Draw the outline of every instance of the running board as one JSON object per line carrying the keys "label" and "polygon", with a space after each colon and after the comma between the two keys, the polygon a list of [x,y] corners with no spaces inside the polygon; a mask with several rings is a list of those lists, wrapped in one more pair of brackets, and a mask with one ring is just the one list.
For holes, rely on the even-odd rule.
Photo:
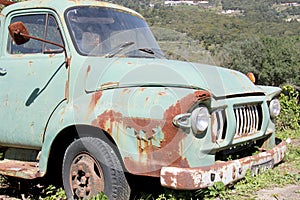
{"label": "running board", "polygon": [[39,171],[38,166],[38,162],[27,162],[23,161],[11,160],[6,159],[0,161],[0,174],[9,176],[21,178],[26,179],[34,179],[40,177],[42,177],[42,175]]}

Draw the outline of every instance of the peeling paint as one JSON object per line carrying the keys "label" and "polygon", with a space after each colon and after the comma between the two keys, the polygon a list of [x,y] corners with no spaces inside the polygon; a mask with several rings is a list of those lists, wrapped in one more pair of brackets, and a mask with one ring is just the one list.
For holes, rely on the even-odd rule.
{"label": "peeling paint", "polygon": [[90,116],[93,112],[96,106],[102,95],[102,91],[100,91],[93,93],[93,94],[90,101],[88,109],[88,112],[86,117],[87,121],[90,117]]}
{"label": "peeling paint", "polygon": [[0,164],[0,173],[4,175],[12,176],[21,178],[30,179],[38,178],[43,176],[43,174],[38,171],[37,164],[36,162],[24,162],[20,161],[3,160]]}
{"label": "peeling paint", "polygon": [[[129,133],[123,130],[133,129],[135,139],[137,143],[137,147],[136,151],[139,155],[140,160],[136,160],[132,157],[125,157],[124,160],[125,165],[128,171],[137,174],[146,174],[149,176],[159,176],[160,168],[166,165],[182,167],[189,167],[187,160],[183,156],[181,149],[181,141],[187,136],[182,130],[175,127],[172,122],[174,117],[179,114],[186,112],[197,102],[210,98],[210,93],[203,91],[196,91],[186,96],[172,105],[165,111],[162,119],[155,119],[128,117],[119,112],[112,110],[107,110],[98,116],[92,123],[95,126],[99,127],[113,136],[118,135],[115,139],[117,143],[123,141]],[[145,88],[140,88],[139,91],[145,91]],[[128,90],[124,90],[120,93],[126,93]],[[132,147],[124,147],[128,149]],[[94,104],[89,107],[94,107]]]}
{"label": "peeling paint", "polygon": [[10,5],[15,3],[16,2],[12,2],[7,0],[0,0],[0,5],[4,5],[5,6]]}

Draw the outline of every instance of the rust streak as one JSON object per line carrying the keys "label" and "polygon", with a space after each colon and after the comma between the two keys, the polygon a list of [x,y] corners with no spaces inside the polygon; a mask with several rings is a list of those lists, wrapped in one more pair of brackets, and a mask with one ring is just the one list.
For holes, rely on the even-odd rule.
{"label": "rust streak", "polygon": [[69,96],[69,82],[70,81],[66,80],[65,87],[65,98],[67,99]]}
{"label": "rust streak", "polygon": [[92,66],[88,65],[87,71],[87,75],[91,70],[91,67]]}
{"label": "rust streak", "polygon": [[93,94],[91,98],[91,100],[89,106],[88,112],[86,118],[87,119],[89,119],[90,116],[93,111],[94,110],[102,95],[102,91],[100,91],[93,93]]}
{"label": "rust streak", "polygon": [[5,105],[7,108],[8,104],[8,95],[6,95]]}
{"label": "rust streak", "polygon": [[91,70],[91,66],[89,65],[88,65],[86,73],[86,81],[87,79],[89,74]]}

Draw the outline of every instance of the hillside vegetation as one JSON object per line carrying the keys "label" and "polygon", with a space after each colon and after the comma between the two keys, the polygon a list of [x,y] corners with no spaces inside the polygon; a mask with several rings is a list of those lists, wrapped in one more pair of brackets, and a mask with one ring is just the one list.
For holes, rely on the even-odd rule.
{"label": "hillside vegetation", "polygon": [[[274,85],[278,86],[286,83],[300,85],[300,18],[298,15],[300,11],[300,6],[293,6],[284,4],[292,1],[278,0],[259,0],[255,1],[239,0],[211,0],[208,5],[190,6],[163,6],[163,1],[143,1],[115,0],[113,2],[128,6],[140,12],[145,16],[147,21],[154,31],[156,37],[161,42],[163,50],[167,51],[167,55],[171,52],[179,55],[174,58],[208,63],[219,65],[238,70],[246,73],[250,71],[254,73],[258,80],[257,84]],[[294,3],[300,3],[300,0],[293,0]],[[231,13],[223,14],[232,9]],[[173,42],[177,41],[177,46]],[[159,27],[159,31],[155,31]]]}
{"label": "hillside vegetation", "polygon": [[207,4],[200,4],[197,6],[165,6],[163,0],[105,0],[107,1],[123,5],[133,9],[141,13],[147,20],[167,57],[174,59],[179,59],[223,66],[229,68],[238,70],[244,73],[252,72],[256,75],[258,84],[279,86],[286,83],[300,86],[300,0],[258,0],[254,1],[242,0],[209,0]]}

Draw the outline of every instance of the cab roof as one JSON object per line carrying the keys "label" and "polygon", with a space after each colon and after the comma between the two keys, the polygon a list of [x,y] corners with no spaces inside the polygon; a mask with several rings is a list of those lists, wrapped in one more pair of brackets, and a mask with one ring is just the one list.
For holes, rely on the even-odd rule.
{"label": "cab roof", "polygon": [[27,1],[26,1],[15,3],[6,7],[2,10],[2,15],[6,15],[13,11],[18,10],[30,9],[35,8],[39,9],[40,8],[46,8],[51,9],[55,11],[60,15],[63,15],[65,11],[66,10],[71,7],[83,5],[81,6],[97,6],[115,9],[130,13],[137,16],[141,18],[143,18],[140,14],[128,8],[124,7],[120,5],[94,0],[29,0]]}

